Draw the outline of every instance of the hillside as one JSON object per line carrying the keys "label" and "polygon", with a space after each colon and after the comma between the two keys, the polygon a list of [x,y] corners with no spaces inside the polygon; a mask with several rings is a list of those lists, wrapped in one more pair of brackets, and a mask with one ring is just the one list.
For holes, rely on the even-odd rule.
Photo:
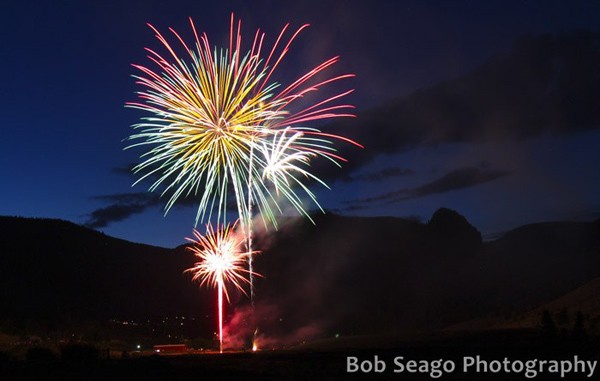
{"label": "hillside", "polygon": [[558,329],[572,330],[577,314],[581,313],[584,318],[584,327],[590,332],[596,334],[600,333],[600,300],[598,296],[600,292],[600,278],[596,278],[574,290],[551,301],[546,302],[534,308],[528,309],[511,314],[490,316],[459,323],[446,328],[446,331],[487,330],[522,329],[530,329],[539,327],[543,313],[547,311],[553,319]]}
{"label": "hillside", "polygon": [[193,261],[193,257],[182,250],[171,250],[120,240],[69,222],[59,220],[0,217],[0,295],[3,318],[45,319],[136,318],[159,317],[177,314],[197,313],[198,290],[182,273]]}
{"label": "hillside", "polygon": [[[480,317],[515,313],[560,297],[600,275],[600,221],[589,223],[558,222],[529,225],[512,231],[495,241],[484,243],[478,231],[456,212],[440,208],[427,224],[396,218],[365,218],[324,215],[315,216],[316,226],[304,220],[289,220],[278,232],[256,237],[257,246],[265,251],[256,258],[256,270],[264,276],[257,281],[255,318],[265,334],[300,336],[428,331]],[[214,290],[199,290],[182,271],[194,262],[193,256],[183,248],[165,249],[119,240],[65,221],[0,217],[0,319],[59,321],[70,319],[148,318],[183,315],[194,316],[213,314]],[[242,307],[248,300],[235,292],[227,313],[233,329],[236,322],[249,320]]]}
{"label": "hillside", "polygon": [[259,283],[261,299],[281,307],[284,320],[294,327],[307,322],[316,323],[332,332],[342,332],[353,334],[398,331],[433,330],[481,316],[514,313],[558,297],[600,275],[600,223],[576,223],[566,222],[535,224],[519,228],[492,242],[482,243],[480,235],[461,215],[441,208],[426,225],[396,218],[351,218],[329,215],[318,218],[316,227],[306,223],[295,226],[289,233],[281,235],[257,262],[266,277]]}

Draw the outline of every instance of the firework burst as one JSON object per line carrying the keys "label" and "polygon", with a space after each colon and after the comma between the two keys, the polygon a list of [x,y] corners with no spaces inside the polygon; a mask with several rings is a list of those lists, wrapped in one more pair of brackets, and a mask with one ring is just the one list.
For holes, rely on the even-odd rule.
{"label": "firework burst", "polygon": [[[158,68],[158,72],[141,65],[132,65],[142,73],[134,76],[143,89],[137,93],[141,101],[126,104],[150,114],[133,127],[138,131],[129,138],[141,141],[127,147],[152,146],[142,157],[144,161],[135,167],[135,173],[143,173],[138,182],[151,176],[158,176],[149,190],[161,190],[167,196],[166,213],[181,197],[200,196],[196,222],[208,220],[216,210],[217,223],[226,222],[227,197],[233,193],[242,227],[248,225],[252,218],[252,205],[264,220],[276,224],[275,216],[280,213],[280,193],[302,213],[306,214],[301,200],[290,183],[293,171],[307,179],[315,177],[291,163],[295,161],[306,164],[311,157],[322,156],[337,164],[344,159],[336,155],[332,145],[334,139],[357,144],[346,138],[303,127],[303,123],[320,119],[354,116],[346,111],[353,106],[336,102],[353,91],[348,90],[315,102],[299,111],[290,111],[299,100],[328,84],[354,76],[350,73],[316,81],[317,76],[339,61],[338,56],[328,59],[284,88],[270,78],[287,53],[293,41],[307,25],[303,25],[284,42],[289,26],[285,25],[271,49],[263,49],[265,34],[257,30],[249,50],[242,50],[241,21],[236,22],[232,14],[230,32],[229,49],[212,49],[206,34],[199,35],[191,18],[190,23],[195,39],[190,47],[175,30],[170,29],[184,53],[181,57],[164,36],[149,24],[168,54],[162,55],[147,47],[148,57]],[[296,179],[312,200],[317,200],[300,181]]]}
{"label": "firework burst", "polygon": [[192,280],[200,282],[200,286],[206,285],[217,288],[218,298],[218,308],[220,351],[222,352],[223,334],[223,294],[229,302],[229,293],[227,289],[227,283],[246,293],[242,285],[251,283],[245,275],[259,275],[245,269],[249,257],[257,252],[244,251],[244,236],[235,232],[237,222],[232,226],[228,225],[215,231],[209,223],[206,227],[206,234],[202,235],[194,229],[194,238],[187,238],[193,244],[189,249],[199,260],[194,266],[184,271],[193,273]]}
{"label": "firework burst", "polygon": [[302,179],[312,179],[317,181],[327,188],[329,188],[323,181],[304,168],[308,167],[311,159],[318,155],[316,151],[309,150],[302,146],[302,139],[305,134],[297,129],[287,128],[279,132],[275,133],[271,144],[263,144],[260,148],[264,161],[262,176],[263,180],[267,180],[274,187],[276,195],[283,195],[294,207],[301,214],[306,215],[310,220],[310,216],[303,206],[302,200],[294,190],[295,185],[299,186],[319,208],[321,208],[314,194],[302,181]]}

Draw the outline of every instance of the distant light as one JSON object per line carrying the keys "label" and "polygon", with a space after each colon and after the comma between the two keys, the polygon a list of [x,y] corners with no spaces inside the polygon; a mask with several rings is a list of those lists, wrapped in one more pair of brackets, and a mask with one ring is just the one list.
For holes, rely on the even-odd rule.
{"label": "distant light", "polygon": [[138,344],[137,347],[138,350],[141,349],[141,345]]}
{"label": "distant light", "polygon": [[338,333],[337,334],[336,332],[335,337],[337,340],[340,336],[340,334]]}

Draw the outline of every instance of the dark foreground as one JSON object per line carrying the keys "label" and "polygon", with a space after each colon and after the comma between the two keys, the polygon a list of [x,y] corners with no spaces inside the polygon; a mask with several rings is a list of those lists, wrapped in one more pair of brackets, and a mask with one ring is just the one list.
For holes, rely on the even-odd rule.
{"label": "dark foreground", "polygon": [[[0,380],[192,380],[372,380],[528,380],[587,380],[600,378],[600,368],[597,364],[593,371],[587,366],[600,360],[600,346],[592,338],[581,341],[553,339],[546,340],[530,332],[512,332],[504,331],[456,337],[434,337],[391,344],[389,340],[381,340],[377,350],[371,337],[368,343],[359,339],[351,339],[317,343],[303,349],[215,354],[152,356],[126,359],[65,361],[61,360],[18,361],[5,359],[0,365]],[[464,368],[465,361],[472,361],[478,357],[481,361],[479,371],[475,365]],[[494,360],[499,367],[502,362],[509,364],[494,372],[491,364]],[[553,371],[551,364],[561,364],[563,374]],[[412,372],[408,370],[410,359],[419,362]],[[527,363],[533,368],[526,374]],[[484,361],[491,367],[485,371]]]}

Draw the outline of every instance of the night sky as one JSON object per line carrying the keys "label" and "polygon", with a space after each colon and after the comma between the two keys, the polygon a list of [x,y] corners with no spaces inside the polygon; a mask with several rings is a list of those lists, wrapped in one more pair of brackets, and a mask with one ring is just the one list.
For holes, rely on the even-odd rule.
{"label": "night sky", "polygon": [[340,54],[341,60],[334,71],[355,73],[357,77],[338,86],[357,90],[346,100],[356,106],[357,119],[316,126],[341,132],[365,145],[365,150],[341,147],[350,162],[342,169],[323,167],[322,175],[334,190],[316,192],[324,208],[344,215],[417,217],[426,221],[441,206],[456,209],[488,237],[527,223],[554,220],[589,220],[600,217],[600,99],[600,1],[314,1],[309,2],[173,1],[90,1],[4,2],[0,14],[2,83],[0,87],[2,135],[0,142],[0,215],[59,218],[90,226],[118,238],[173,248],[191,234],[196,209],[190,205],[177,206],[163,218],[164,200],[158,201],[147,192],[148,183],[130,187],[136,179],[128,170],[143,150],[122,150],[142,112],[124,107],[126,102],[136,100],[132,63],[150,65],[143,47],[161,48],[146,22],[166,33],[168,26],[190,37],[189,16],[200,30],[206,31],[213,45],[226,46],[231,11],[242,20],[246,43],[259,27],[266,32],[271,43],[287,21],[296,27],[308,22],[312,26],[301,34],[279,74],[290,82],[327,58]]}

